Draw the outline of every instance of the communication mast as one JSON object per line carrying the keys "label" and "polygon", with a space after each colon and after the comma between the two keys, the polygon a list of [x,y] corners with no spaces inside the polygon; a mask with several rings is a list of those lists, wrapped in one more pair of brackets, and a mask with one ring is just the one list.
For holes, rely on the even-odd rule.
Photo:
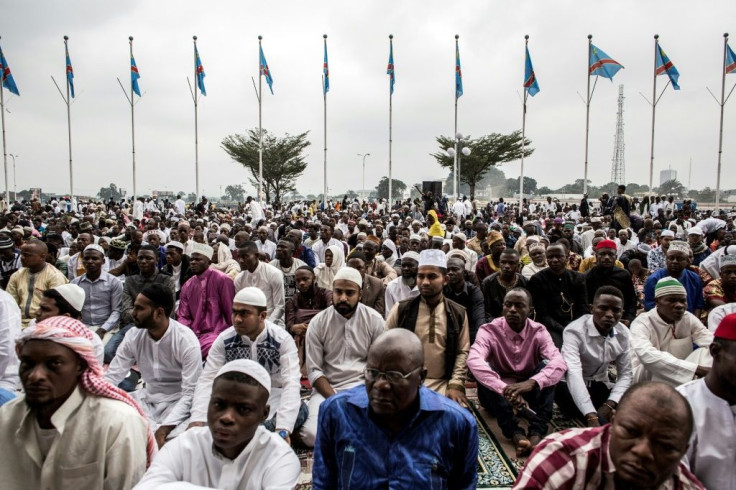
{"label": "communication mast", "polygon": [[612,160],[611,181],[616,183],[625,185],[625,160],[624,153],[625,149],[624,134],[623,109],[624,95],[624,84],[619,85],[618,107],[616,129],[614,144],[614,148]]}

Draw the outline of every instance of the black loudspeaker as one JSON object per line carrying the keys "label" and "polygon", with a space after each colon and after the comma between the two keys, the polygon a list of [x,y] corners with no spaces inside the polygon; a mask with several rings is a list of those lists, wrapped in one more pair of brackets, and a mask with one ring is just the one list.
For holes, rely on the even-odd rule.
{"label": "black loudspeaker", "polygon": [[422,189],[425,194],[430,191],[434,197],[441,196],[442,194],[442,181],[422,181]]}

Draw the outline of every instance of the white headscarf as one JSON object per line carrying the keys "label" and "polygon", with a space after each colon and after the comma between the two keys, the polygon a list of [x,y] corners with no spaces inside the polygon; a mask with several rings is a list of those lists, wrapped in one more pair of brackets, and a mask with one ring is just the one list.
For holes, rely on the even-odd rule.
{"label": "white headscarf", "polygon": [[325,263],[320,263],[314,270],[318,287],[332,290],[334,277],[340,268],[344,267],[345,263],[344,251],[342,245],[332,245],[326,249],[331,252],[333,257],[331,266],[328,267]]}

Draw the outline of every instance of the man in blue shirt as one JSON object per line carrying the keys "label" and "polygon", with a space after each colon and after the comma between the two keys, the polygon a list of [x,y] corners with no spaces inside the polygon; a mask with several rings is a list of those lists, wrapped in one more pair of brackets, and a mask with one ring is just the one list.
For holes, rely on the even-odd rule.
{"label": "man in blue shirt", "polygon": [[655,287],[659,279],[670,276],[676,279],[685,287],[687,295],[687,311],[699,317],[704,305],[704,286],[698,274],[688,268],[692,262],[692,252],[687,242],[681,241],[672,241],[666,253],[666,264],[665,268],[652,273],[646,281],[644,290],[645,296],[644,300],[645,310],[649,311],[655,307]]}
{"label": "man in blue shirt", "polygon": [[422,386],[426,374],[422,344],[416,334],[404,329],[395,329],[382,334],[370,348],[365,371],[366,384],[337,394],[324,401],[320,409],[313,472],[313,489],[364,489],[387,488],[398,489],[423,488],[475,489],[477,474],[478,435],[476,423],[471,413],[455,402]]}

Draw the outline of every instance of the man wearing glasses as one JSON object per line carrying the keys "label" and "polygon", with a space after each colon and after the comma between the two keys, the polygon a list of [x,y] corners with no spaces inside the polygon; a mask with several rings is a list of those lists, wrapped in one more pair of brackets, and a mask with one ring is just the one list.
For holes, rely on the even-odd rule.
{"label": "man wearing glasses", "polygon": [[426,375],[423,347],[419,338],[409,330],[398,328],[382,334],[370,348],[365,370],[365,387],[359,386],[330,397],[321,405],[314,458],[313,489],[433,488],[474,489],[476,485],[478,439],[476,423],[472,415],[456,403],[422,385]]}

